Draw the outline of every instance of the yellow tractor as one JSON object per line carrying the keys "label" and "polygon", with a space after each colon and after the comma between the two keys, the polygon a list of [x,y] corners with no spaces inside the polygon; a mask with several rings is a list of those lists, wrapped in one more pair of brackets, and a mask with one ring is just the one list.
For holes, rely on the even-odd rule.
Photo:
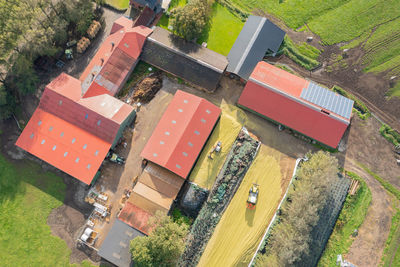
{"label": "yellow tractor", "polygon": [[247,201],[247,207],[250,209],[254,209],[256,205],[258,199],[259,189],[259,185],[255,183],[252,183],[254,184],[250,187],[249,194]]}

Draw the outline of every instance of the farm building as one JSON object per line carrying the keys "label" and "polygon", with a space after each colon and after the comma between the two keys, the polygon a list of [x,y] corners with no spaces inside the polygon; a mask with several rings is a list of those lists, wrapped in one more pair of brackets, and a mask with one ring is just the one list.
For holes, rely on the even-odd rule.
{"label": "farm building", "polygon": [[109,150],[115,146],[122,135],[123,131],[134,119],[135,113],[132,107],[113,97],[124,84],[137,62],[146,37],[151,33],[151,29],[142,26],[133,28],[130,20],[123,17],[114,22],[110,35],[104,42],[83,73],[79,80],[63,73],[46,86],[41,98],[39,105],[17,141],[16,145],[50,164],[87,184],[91,183]]}
{"label": "farm building", "polygon": [[221,111],[218,107],[201,98],[182,91],[177,91],[143,150],[141,156],[149,161],[133,189],[118,217],[122,221],[135,228],[143,233],[148,234],[150,230],[147,224],[148,219],[158,211],[167,214],[170,209],[172,204],[189,174],[202,150],[219,118]]}
{"label": "farm building", "polygon": [[116,95],[122,87],[137,64],[142,48],[147,36],[153,31],[145,26],[132,27],[132,21],[124,16],[115,21],[110,32],[110,36],[105,40],[80,77],[82,84],[82,93],[84,98],[104,94],[108,94],[112,96]]}
{"label": "farm building", "polygon": [[141,59],[146,62],[159,68],[167,72],[177,76],[193,84],[206,89],[209,91],[214,91],[218,85],[228,63],[226,57],[192,42],[188,42],[164,29],[156,27],[151,35],[147,39],[143,48]]}
{"label": "farm building", "polygon": [[161,0],[130,0],[130,5],[137,9],[141,8],[148,7],[152,9],[155,9],[156,7],[161,5]]}
{"label": "farm building", "polygon": [[259,62],[250,77],[238,101],[238,105],[255,113],[294,130],[319,142],[333,148],[337,147],[342,137],[350,122],[354,101],[335,93],[312,82],[289,73],[279,68],[273,66],[265,62]]}
{"label": "farm building", "polygon": [[142,157],[167,169],[185,179],[187,178],[189,174],[221,114],[221,110],[211,103],[202,98],[178,90],[175,95],[147,143],[141,154]]}
{"label": "farm building", "polygon": [[98,252],[98,255],[117,266],[122,267],[129,267],[133,264],[131,255],[130,250],[130,241],[139,236],[143,236],[145,235],[131,227],[120,220],[116,219],[113,225],[106,238],[102,244]]}
{"label": "farm building", "polygon": [[122,135],[123,129],[133,121],[135,113],[132,107],[107,94],[100,95],[86,98],[82,98],[81,81],[63,73],[46,86],[41,99],[39,105],[18,139],[16,145],[50,164],[87,184],[90,184],[110,149],[115,146]]}
{"label": "farm building", "polygon": [[257,16],[249,16],[239,35],[227,56],[229,64],[228,62],[227,72],[235,74],[245,80],[247,80],[254,69],[258,62],[262,60],[266,53],[270,53],[274,54],[277,53],[286,33],[266,18]]}

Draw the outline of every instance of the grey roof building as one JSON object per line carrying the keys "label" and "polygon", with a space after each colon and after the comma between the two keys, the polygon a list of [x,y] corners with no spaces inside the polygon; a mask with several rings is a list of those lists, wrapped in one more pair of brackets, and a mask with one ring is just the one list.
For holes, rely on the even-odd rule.
{"label": "grey roof building", "polygon": [[112,227],[103,243],[98,252],[99,256],[119,267],[127,267],[132,266],[131,254],[129,250],[130,248],[130,241],[136,237],[140,236],[144,236],[144,234],[128,225],[120,220],[116,219]]}
{"label": "grey roof building", "polygon": [[285,32],[266,18],[257,16],[249,16],[239,35],[229,53],[227,57],[229,64],[228,62],[227,72],[233,73],[246,80],[248,79],[251,73],[259,61],[261,61],[265,55],[267,51],[274,53],[278,52],[280,46],[285,36]]}
{"label": "grey roof building", "polygon": [[141,60],[187,81],[192,84],[199,86],[212,92],[216,89],[228,63],[226,57],[211,50],[203,47],[195,43],[187,41],[160,27],[156,27],[151,35],[147,38],[141,54]]}

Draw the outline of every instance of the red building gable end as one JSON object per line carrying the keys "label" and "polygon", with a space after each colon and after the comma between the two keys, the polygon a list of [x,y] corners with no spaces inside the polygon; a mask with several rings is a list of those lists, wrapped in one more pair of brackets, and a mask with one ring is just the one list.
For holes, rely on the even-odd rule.
{"label": "red building gable end", "polygon": [[207,101],[201,98],[182,91],[177,91],[173,99],[157,125],[153,133],[142,152],[141,156],[173,172],[186,179],[213,129],[221,113],[219,108]]}
{"label": "red building gable end", "polygon": [[[305,135],[332,148],[336,148],[349,124],[353,102],[346,98],[340,98],[333,93],[323,88],[314,89],[317,85],[298,77],[287,74],[283,74],[284,70],[280,70],[264,62],[260,62],[250,77],[238,101],[238,104],[257,113]],[[327,110],[318,105],[318,103],[329,106],[332,110]],[[317,91],[316,95],[309,96],[310,92],[315,89]],[[290,86],[290,81],[293,77],[293,87]],[[333,109],[341,115],[339,115],[332,111]],[[336,106],[331,104],[330,102],[336,103]]]}

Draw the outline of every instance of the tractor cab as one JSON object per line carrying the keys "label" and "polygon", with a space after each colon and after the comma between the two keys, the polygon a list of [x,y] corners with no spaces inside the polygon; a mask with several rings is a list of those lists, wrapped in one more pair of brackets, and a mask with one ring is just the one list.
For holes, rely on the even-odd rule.
{"label": "tractor cab", "polygon": [[249,194],[247,201],[247,207],[250,209],[254,209],[258,199],[259,187],[259,185],[255,183],[252,183],[254,184],[250,187]]}

